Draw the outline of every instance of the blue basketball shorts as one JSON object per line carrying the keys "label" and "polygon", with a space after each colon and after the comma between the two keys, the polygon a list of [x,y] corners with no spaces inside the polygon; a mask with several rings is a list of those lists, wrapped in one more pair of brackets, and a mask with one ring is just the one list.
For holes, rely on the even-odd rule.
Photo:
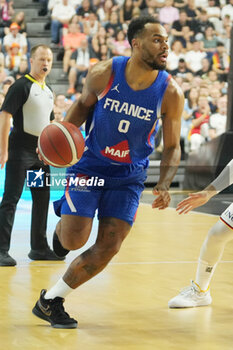
{"label": "blue basketball shorts", "polygon": [[60,200],[54,202],[54,208],[56,215],[61,216],[62,214],[88,217],[93,218],[95,215],[96,210],[98,210],[98,218],[109,217],[114,217],[126,221],[132,226],[134,221],[135,221],[137,209],[139,205],[139,201],[144,187],[143,183],[130,184],[119,186],[115,188],[92,189],[88,190],[74,188],[66,189],[65,193]]}

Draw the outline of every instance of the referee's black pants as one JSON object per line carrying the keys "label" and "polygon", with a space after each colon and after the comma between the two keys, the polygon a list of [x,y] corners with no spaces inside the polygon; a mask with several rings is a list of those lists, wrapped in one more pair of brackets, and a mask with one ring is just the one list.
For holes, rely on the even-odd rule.
{"label": "referee's black pants", "polygon": [[[16,150],[9,151],[9,157],[6,166],[6,173],[3,197],[0,206],[0,250],[8,251],[10,248],[10,243],[16,208],[18,202],[21,196],[23,189],[27,170],[38,170],[41,168],[45,173],[49,174],[49,166],[42,163],[38,158],[36,152],[28,151],[24,149]],[[40,250],[48,247],[47,239],[46,235],[48,211],[50,194],[49,187],[39,188],[35,188],[31,187],[32,202],[31,223],[31,249]]]}

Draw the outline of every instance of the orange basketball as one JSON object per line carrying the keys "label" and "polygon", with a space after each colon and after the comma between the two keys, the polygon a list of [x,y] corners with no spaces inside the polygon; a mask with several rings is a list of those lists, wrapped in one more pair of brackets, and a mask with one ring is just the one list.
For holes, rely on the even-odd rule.
{"label": "orange basketball", "polygon": [[74,125],[68,122],[62,121],[64,122],[55,122],[45,127],[39,137],[38,142],[38,147],[39,153],[42,158],[46,163],[55,167],[69,167],[78,162],[82,156],[84,150],[85,142],[80,130]]}

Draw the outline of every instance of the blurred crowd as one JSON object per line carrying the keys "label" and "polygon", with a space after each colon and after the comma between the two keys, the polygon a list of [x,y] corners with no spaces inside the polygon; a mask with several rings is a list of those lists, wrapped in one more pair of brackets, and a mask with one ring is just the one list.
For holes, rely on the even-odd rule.
{"label": "blurred crowd", "polygon": [[[108,59],[117,55],[129,56],[131,51],[126,35],[128,23],[134,17],[145,14],[150,14],[156,17],[165,27],[169,35],[170,52],[167,63],[167,69],[181,87],[185,95],[185,104],[182,118],[181,141],[183,155],[199,148],[201,144],[221,134],[226,130],[227,108],[227,83],[230,61],[230,40],[233,17],[233,0],[33,0],[41,4],[38,16],[46,16],[49,20],[45,27],[51,34],[51,47],[57,54],[57,58],[63,61],[63,70],[60,78],[67,80],[69,85],[66,95],[60,94],[55,97],[55,120],[62,120],[71,104],[79,97],[89,67],[99,61]],[[26,18],[23,12],[15,12],[13,1],[0,0],[1,8],[1,20],[0,33],[2,40],[0,59],[0,83],[2,87],[0,94],[0,100],[4,100],[4,95],[12,81],[28,71],[28,55],[30,44],[27,38]],[[158,152],[162,144],[162,140],[158,147]]]}

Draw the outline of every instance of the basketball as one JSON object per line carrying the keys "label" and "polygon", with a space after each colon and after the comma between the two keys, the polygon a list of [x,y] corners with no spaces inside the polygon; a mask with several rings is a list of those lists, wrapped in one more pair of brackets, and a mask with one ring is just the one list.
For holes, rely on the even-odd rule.
{"label": "basketball", "polygon": [[45,127],[39,137],[38,142],[38,150],[41,157],[43,161],[52,166],[61,168],[69,167],[73,165],[79,161],[84,151],[85,142],[83,137],[79,129],[74,125],[68,122],[63,121],[61,122],[56,122],[52,123]]}

